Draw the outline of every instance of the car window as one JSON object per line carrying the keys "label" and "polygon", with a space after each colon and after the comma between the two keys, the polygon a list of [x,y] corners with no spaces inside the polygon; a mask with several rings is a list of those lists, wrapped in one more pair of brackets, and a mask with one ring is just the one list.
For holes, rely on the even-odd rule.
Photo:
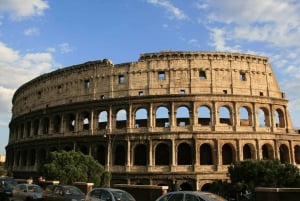
{"label": "car window", "polygon": [[170,194],[166,194],[168,195],[162,197],[159,201],[184,201],[183,198],[183,193],[174,193]]}
{"label": "car window", "polygon": [[95,189],[91,191],[90,196],[96,198],[100,198],[101,192],[101,190],[99,189]]}
{"label": "car window", "polygon": [[82,195],[82,193],[77,187],[71,186],[65,186],[64,189],[65,194],[70,195]]}
{"label": "car window", "polygon": [[198,196],[193,195],[189,194],[186,194],[185,199],[185,201],[206,201]]}
{"label": "car window", "polygon": [[102,201],[102,200],[105,201],[112,201],[112,197],[110,193],[106,191],[102,191],[100,199]]}
{"label": "car window", "polygon": [[115,198],[115,200],[122,201],[135,201],[135,199],[128,193],[124,191],[112,191],[112,193]]}

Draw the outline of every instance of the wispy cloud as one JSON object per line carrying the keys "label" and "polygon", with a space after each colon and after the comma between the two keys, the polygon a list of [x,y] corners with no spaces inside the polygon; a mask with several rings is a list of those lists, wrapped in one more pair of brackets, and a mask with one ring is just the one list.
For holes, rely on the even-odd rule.
{"label": "wispy cloud", "polygon": [[45,9],[49,8],[47,1],[43,0],[28,0],[24,1],[16,0],[1,0],[0,3],[0,13],[8,13],[11,19],[14,20],[21,20],[24,18],[34,16],[39,16],[44,14]]}
{"label": "wispy cloud", "polygon": [[60,51],[62,54],[66,54],[67,53],[72,52],[72,49],[68,43],[62,43],[60,44],[59,45]]}
{"label": "wispy cloud", "polygon": [[162,7],[166,10],[169,15],[169,18],[172,19],[184,20],[188,19],[188,17],[182,10],[175,6],[168,0],[148,0],[148,3],[150,3],[154,5],[157,5]]}
{"label": "wispy cloud", "polygon": [[24,33],[25,36],[35,36],[39,35],[40,32],[38,28],[34,27],[26,29],[25,29],[23,33]]}

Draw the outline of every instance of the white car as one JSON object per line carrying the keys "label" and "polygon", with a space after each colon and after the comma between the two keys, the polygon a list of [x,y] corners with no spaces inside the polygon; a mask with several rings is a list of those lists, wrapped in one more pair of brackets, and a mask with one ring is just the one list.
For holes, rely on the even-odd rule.
{"label": "white car", "polygon": [[23,183],[25,184],[20,184],[16,185],[12,191],[12,197],[14,201],[29,201],[27,200],[33,201],[37,201],[42,200],[42,194],[43,190],[40,186],[33,184],[29,184]]}
{"label": "white car", "polygon": [[85,200],[86,201],[135,201],[135,199],[132,195],[125,191],[120,189],[110,188],[95,188],[93,189],[87,193]]}
{"label": "white car", "polygon": [[225,199],[215,194],[209,192],[195,191],[177,191],[173,192],[170,192],[163,195],[156,199],[156,201],[226,201]]}

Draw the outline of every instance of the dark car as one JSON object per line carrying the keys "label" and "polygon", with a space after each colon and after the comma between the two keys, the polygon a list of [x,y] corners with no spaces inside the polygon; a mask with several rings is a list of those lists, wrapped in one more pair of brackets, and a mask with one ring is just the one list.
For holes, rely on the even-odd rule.
{"label": "dark car", "polygon": [[37,201],[42,200],[42,195],[43,189],[39,186],[34,184],[30,184],[24,183],[25,184],[20,184],[16,185],[12,192],[13,201]]}
{"label": "dark car", "polygon": [[215,194],[207,192],[195,191],[177,191],[175,192],[170,192],[161,196],[160,197],[155,200],[157,201],[226,201],[225,199]]}
{"label": "dark car", "polygon": [[9,177],[0,177],[0,201],[6,201],[11,200],[12,192],[13,188],[17,185],[17,183],[13,178]]}
{"label": "dark car", "polygon": [[125,191],[120,189],[108,188],[95,188],[93,189],[87,193],[85,200],[86,201],[135,201],[135,199],[132,195]]}
{"label": "dark car", "polygon": [[85,196],[80,189],[74,186],[68,185],[49,185],[44,191],[42,195],[43,200],[46,201],[84,201],[84,198]]}

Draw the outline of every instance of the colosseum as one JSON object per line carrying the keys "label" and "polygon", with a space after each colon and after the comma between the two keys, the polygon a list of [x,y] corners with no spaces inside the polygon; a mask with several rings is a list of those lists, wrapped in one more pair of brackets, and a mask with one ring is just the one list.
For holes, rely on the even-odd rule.
{"label": "colosseum", "polygon": [[114,64],[108,59],[93,61],[60,69],[37,77],[18,88],[13,96],[12,118],[10,124],[10,137],[6,148],[8,169],[16,178],[33,176],[37,177],[38,167],[47,157],[50,152],[55,150],[78,151],[92,156],[102,164],[112,175],[111,183],[134,184],[166,185],[171,189],[178,188],[189,190],[202,190],[207,188],[212,181],[220,179],[227,179],[227,167],[234,162],[249,159],[277,159],[284,163],[290,163],[300,167],[300,135],[293,127],[288,108],[288,100],[280,89],[267,57],[238,53],[161,51],[163,52],[141,54],[138,61],[119,64]]}

